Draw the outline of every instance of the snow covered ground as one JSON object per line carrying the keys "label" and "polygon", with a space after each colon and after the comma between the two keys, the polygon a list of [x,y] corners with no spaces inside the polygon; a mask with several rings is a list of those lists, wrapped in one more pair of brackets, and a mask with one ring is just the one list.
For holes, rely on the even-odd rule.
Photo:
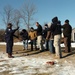
{"label": "snow covered ground", "polygon": [[[0,75],[75,75],[75,61],[74,60],[75,58],[73,58],[70,60],[66,59],[55,59],[49,56],[43,56],[45,57],[38,55],[40,56],[36,58],[36,55],[30,56],[21,57],[9,58],[11,59],[7,58],[6,54],[2,53],[0,53],[1,57],[0,55]],[[48,63],[45,63],[49,61],[53,61],[56,63],[54,65],[46,64]],[[73,59],[73,62],[72,60]]]}
{"label": "snow covered ground", "polygon": [[[68,57],[61,59],[56,59],[55,60],[54,55],[51,55],[47,52],[43,52],[38,54],[26,56],[21,57],[23,56],[18,57],[17,54],[14,54],[15,58],[8,58],[6,53],[1,51],[0,54],[0,75],[75,75],[75,54],[72,55]],[[48,63],[45,63],[49,61],[54,61],[54,65],[46,64]],[[18,43],[14,43],[14,45],[22,45],[22,42],[16,42]],[[0,46],[3,45],[5,45],[5,43],[1,42],[0,41]],[[75,43],[72,43],[72,47],[74,47],[75,45]],[[61,44],[62,47],[64,47],[64,44]]]}

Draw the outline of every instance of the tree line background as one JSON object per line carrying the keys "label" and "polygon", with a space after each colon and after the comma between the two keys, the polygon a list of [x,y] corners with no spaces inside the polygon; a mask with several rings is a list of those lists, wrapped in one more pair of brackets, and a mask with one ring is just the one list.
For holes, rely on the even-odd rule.
{"label": "tree line background", "polygon": [[[23,24],[23,29],[27,29],[29,32],[30,27],[34,25],[36,20],[34,17],[34,16],[37,12],[36,6],[32,3],[31,4],[28,0],[28,2],[25,2],[20,8],[16,9],[11,6],[12,5],[7,5],[3,8],[3,12],[0,12],[0,14],[2,17],[2,21],[6,28],[8,23],[12,23],[14,28],[17,28],[19,26],[21,28]],[[4,41],[4,38],[5,30],[1,29],[0,30],[0,41]],[[19,29],[16,34],[19,36]]]}

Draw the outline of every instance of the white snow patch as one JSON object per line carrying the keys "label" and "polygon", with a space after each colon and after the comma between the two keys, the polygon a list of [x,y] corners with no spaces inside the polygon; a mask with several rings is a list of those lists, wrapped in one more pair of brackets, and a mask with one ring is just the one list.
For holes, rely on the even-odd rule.
{"label": "white snow patch", "polygon": [[[33,74],[35,75],[38,74],[36,75],[44,73],[49,73],[51,75],[75,75],[75,68],[74,63],[73,65],[71,61],[66,61],[66,59],[63,63],[63,65],[59,64],[59,61],[57,60],[50,60],[50,58],[44,58],[40,57],[36,58],[32,56],[26,56],[24,57],[18,57],[9,59],[3,58],[3,61],[4,59],[7,61],[5,61],[0,62],[0,66],[3,65],[5,66],[0,67],[0,72],[3,72],[8,70],[9,72],[10,70],[9,74],[18,75],[33,75]],[[48,64],[45,63],[48,61],[54,61],[58,63],[52,66]],[[8,66],[4,65],[6,64],[10,65]]]}
{"label": "white snow patch", "polygon": [[[41,73],[47,73],[51,75],[75,75],[75,66],[74,62],[73,64],[71,60],[67,61],[68,60],[64,60],[63,64],[61,64],[60,65],[59,60],[54,59],[51,57],[42,58],[44,57],[42,56],[40,56],[36,58],[37,57],[32,56],[18,57],[12,58],[8,58],[6,53],[0,52],[0,73],[4,72],[5,71],[9,71],[9,74],[18,75],[34,75],[32,74],[37,75]],[[54,61],[57,63],[54,65],[50,65],[45,63],[48,61]],[[24,43],[20,42],[16,42],[18,43],[14,43],[14,45],[21,45]],[[0,45],[5,45],[5,43],[4,42],[0,42]],[[75,47],[75,43],[71,43],[72,47]],[[64,44],[61,44],[61,47],[64,47]],[[1,60],[5,60],[6,61],[1,61]]]}
{"label": "white snow patch", "polygon": [[[14,45],[23,45],[23,44],[22,40],[21,42],[14,42]],[[6,43],[4,42],[0,42],[0,45],[6,45]],[[75,47],[75,43],[71,43],[71,47]],[[65,47],[64,44],[64,43],[59,46],[64,47]],[[27,41],[30,42],[30,41],[31,40]]]}

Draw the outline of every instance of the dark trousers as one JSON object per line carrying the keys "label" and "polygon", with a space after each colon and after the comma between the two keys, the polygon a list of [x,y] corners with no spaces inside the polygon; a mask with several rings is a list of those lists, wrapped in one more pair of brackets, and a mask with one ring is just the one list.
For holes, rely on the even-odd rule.
{"label": "dark trousers", "polygon": [[33,50],[33,44],[35,47],[35,51],[37,49],[36,44],[36,40],[31,40],[31,50]]}
{"label": "dark trousers", "polygon": [[13,44],[13,43],[14,42],[10,41],[6,43],[6,53],[8,53],[8,57],[10,58],[14,58],[12,56]]}
{"label": "dark trousers", "polygon": [[49,50],[49,40],[46,40],[45,38],[45,49],[48,50]]}
{"label": "dark trousers", "polygon": [[54,42],[54,40],[49,40],[49,50],[51,53],[55,53],[55,49],[53,44]]}
{"label": "dark trousers", "polygon": [[68,37],[64,37],[64,42],[65,48],[65,52],[71,52],[71,37],[70,36]]}
{"label": "dark trousers", "polygon": [[13,44],[13,42],[7,42],[6,47],[6,53],[12,54]]}

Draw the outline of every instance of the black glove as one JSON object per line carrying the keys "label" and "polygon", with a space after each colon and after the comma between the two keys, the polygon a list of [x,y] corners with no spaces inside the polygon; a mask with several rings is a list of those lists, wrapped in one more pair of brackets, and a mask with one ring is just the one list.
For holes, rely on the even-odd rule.
{"label": "black glove", "polygon": [[15,37],[19,39],[19,37],[17,36]]}
{"label": "black glove", "polygon": [[19,37],[15,35],[13,36],[19,39]]}
{"label": "black glove", "polygon": [[20,29],[19,28],[18,26],[16,30]]}
{"label": "black glove", "polygon": [[19,28],[20,27],[17,27],[17,31]]}

